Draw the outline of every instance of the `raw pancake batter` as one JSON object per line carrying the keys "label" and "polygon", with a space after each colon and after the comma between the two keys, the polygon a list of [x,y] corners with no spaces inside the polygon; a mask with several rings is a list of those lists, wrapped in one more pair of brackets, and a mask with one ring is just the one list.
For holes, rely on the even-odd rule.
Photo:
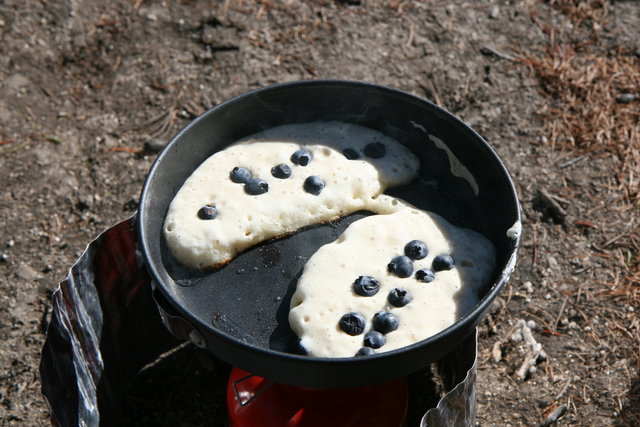
{"label": "raw pancake batter", "polygon": [[388,187],[408,183],[416,176],[419,166],[418,158],[400,143],[374,130],[340,122],[315,122],[304,124],[281,126],[256,135],[215,154],[208,159],[188,178],[171,203],[164,223],[164,234],[168,246],[177,260],[192,268],[214,267],[223,265],[244,250],[268,239],[292,233],[305,226],[335,219],[363,209],[379,212],[388,212],[387,199],[382,203],[376,198]]}
{"label": "raw pancake batter", "polygon": [[[495,264],[495,250],[491,242],[476,232],[453,226],[437,215],[419,210],[402,203],[397,205],[397,213],[370,216],[351,224],[339,239],[320,248],[307,262],[292,299],[289,320],[291,328],[301,339],[301,345],[309,355],[324,357],[352,357],[364,346],[365,337],[374,327],[374,315],[380,311],[392,313],[400,323],[394,331],[375,335],[386,342],[374,352],[393,350],[414,343],[437,333],[451,325],[475,306],[479,300],[478,293],[489,280]],[[417,240],[426,243],[427,255],[422,259],[411,259],[411,271],[409,277],[399,277],[397,272],[390,272],[388,264],[395,257],[405,255],[405,244]],[[364,330],[352,336],[341,328],[340,319],[347,313],[359,313],[364,321]],[[371,296],[358,294],[354,284],[360,276],[375,278],[380,288]],[[438,255],[450,255],[454,266],[439,266],[435,260]],[[421,270],[429,270],[433,275],[432,281],[426,282],[419,280]],[[401,289],[402,300],[398,300],[398,292],[393,289]]]}

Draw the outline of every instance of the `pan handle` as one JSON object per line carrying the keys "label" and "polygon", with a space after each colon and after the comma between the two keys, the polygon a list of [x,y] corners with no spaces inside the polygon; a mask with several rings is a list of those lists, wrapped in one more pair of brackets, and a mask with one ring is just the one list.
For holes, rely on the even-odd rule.
{"label": "pan handle", "polygon": [[169,332],[177,338],[183,340],[190,340],[197,348],[206,349],[207,345],[206,341],[200,332],[181,316],[168,302],[164,296],[158,289],[156,283],[152,281],[152,296],[158,308],[162,322]]}

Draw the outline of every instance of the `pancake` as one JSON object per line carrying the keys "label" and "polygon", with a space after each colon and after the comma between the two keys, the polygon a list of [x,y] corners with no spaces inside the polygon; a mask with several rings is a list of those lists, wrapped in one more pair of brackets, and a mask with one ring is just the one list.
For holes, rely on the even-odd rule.
{"label": "pancake", "polygon": [[[382,334],[385,343],[374,352],[388,351],[406,346],[427,338],[448,327],[475,307],[479,301],[481,289],[489,281],[495,265],[495,250],[491,242],[477,232],[453,226],[437,215],[416,209],[404,203],[399,203],[394,213],[367,217],[351,224],[337,240],[321,247],[306,263],[291,302],[289,317],[290,326],[300,339],[300,343],[309,355],[323,357],[352,357],[364,346],[367,333],[376,329],[373,319],[378,312],[393,313],[399,324],[396,330]],[[394,257],[405,255],[404,245],[415,240],[424,242],[428,251],[423,259],[410,259],[412,271],[408,277],[400,277],[389,269],[388,265]],[[347,313],[358,313],[364,322],[361,332],[351,336],[341,328],[340,319]],[[354,283],[361,276],[374,278],[380,284],[377,292],[372,296],[361,295],[356,292]],[[449,255],[453,261],[453,268],[438,270],[436,256]],[[420,269],[433,271],[434,279],[427,283],[417,279],[416,274]],[[398,292],[393,289],[400,289],[405,301],[397,301]]]}
{"label": "pancake", "polygon": [[[418,158],[399,142],[374,130],[341,122],[315,122],[311,123],[280,126],[252,136],[216,153],[202,163],[185,182],[170,204],[164,224],[164,236],[171,253],[180,263],[195,269],[222,266],[243,250],[272,238],[287,235],[307,226],[336,219],[362,209],[378,213],[389,212],[388,198],[378,198],[388,187],[406,184],[416,177],[419,166]],[[302,150],[309,153],[308,163],[295,157]]]}

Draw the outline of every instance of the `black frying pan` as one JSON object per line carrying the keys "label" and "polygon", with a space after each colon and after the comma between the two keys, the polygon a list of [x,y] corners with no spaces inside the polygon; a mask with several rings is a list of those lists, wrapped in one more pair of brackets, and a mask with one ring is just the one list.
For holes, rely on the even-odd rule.
{"label": "black frying pan", "polygon": [[[234,366],[275,381],[301,386],[324,388],[348,387],[369,384],[403,376],[421,369],[446,354],[474,330],[507,280],[514,266],[520,234],[507,233],[520,219],[518,201],[511,181],[502,163],[485,141],[457,118],[427,101],[400,91],[365,83],[329,80],[316,80],[281,84],[252,91],[218,105],[197,118],[176,135],[159,155],[144,184],[139,210],[139,238],[147,265],[155,283],[154,294],[169,329],[181,338],[190,337],[194,343],[209,350]],[[305,262],[320,246],[336,239],[348,224],[369,213],[359,212],[331,223],[312,226],[286,238],[270,241],[246,251],[225,267],[215,272],[205,272],[186,269],[173,260],[163,241],[162,226],[170,202],[188,176],[209,156],[241,138],[266,129],[284,124],[308,122],[318,120],[336,120],[353,123],[381,131],[408,146],[421,160],[420,176],[411,184],[389,192],[421,208],[439,213],[455,225],[479,231],[493,241],[497,249],[497,266],[480,304],[460,321],[435,336],[404,348],[362,358],[318,358],[295,354],[297,338],[290,330],[287,321],[290,299]],[[473,176],[480,190],[476,196],[468,181],[452,175],[446,151],[436,147],[427,134],[440,138]]]}

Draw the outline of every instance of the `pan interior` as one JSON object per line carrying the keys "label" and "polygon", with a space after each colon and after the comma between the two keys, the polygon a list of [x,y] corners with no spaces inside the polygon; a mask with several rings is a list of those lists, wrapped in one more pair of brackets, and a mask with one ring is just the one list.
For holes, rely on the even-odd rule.
{"label": "pan interior", "polygon": [[[337,120],[372,128],[388,135],[406,145],[420,158],[421,166],[418,177],[410,184],[386,192],[401,198],[422,209],[437,213],[453,224],[480,232],[494,243],[498,254],[494,278],[486,287],[487,295],[501,279],[501,274],[518,244],[505,233],[519,219],[517,202],[508,177],[500,161],[482,139],[452,116],[427,102],[403,93],[365,84],[318,81],[259,91],[235,99],[210,110],[178,134],[160,155],[148,177],[141,201],[142,240],[148,262],[162,292],[195,324],[211,332],[254,347],[280,352],[292,352],[298,340],[289,328],[288,317],[290,299],[305,262],[319,247],[336,239],[349,224],[371,213],[359,212],[333,222],[308,227],[290,236],[265,242],[248,250],[217,271],[194,271],[181,266],[171,256],[162,237],[162,224],[171,200],[191,172],[209,156],[241,138],[266,129],[284,124],[323,120]],[[476,195],[468,182],[451,172],[449,155],[429,139],[429,135],[438,136],[471,172],[481,191]],[[315,102],[310,106],[306,100],[313,98]]]}

